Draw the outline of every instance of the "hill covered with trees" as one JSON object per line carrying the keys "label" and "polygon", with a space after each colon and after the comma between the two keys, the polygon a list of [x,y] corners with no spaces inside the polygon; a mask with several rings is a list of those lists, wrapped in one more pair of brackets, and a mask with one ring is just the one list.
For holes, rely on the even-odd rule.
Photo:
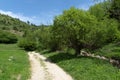
{"label": "hill covered with trees", "polygon": [[29,21],[27,22],[20,21],[19,19],[10,17],[10,16],[2,14],[0,14],[0,34],[1,32],[0,37],[0,43],[13,43],[17,42],[17,38],[24,36],[28,31],[28,30],[32,30],[35,29],[35,25],[34,24],[30,24]]}
{"label": "hill covered with trees", "polygon": [[10,30],[23,31],[26,29],[27,29],[32,26],[31,25],[29,22],[29,20],[27,23],[19,20],[20,19],[10,17],[10,16],[2,14],[0,14],[0,29],[5,30]]}

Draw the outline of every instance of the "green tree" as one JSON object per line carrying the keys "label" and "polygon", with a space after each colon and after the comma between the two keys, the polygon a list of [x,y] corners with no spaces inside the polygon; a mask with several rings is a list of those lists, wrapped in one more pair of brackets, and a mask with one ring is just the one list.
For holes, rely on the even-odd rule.
{"label": "green tree", "polygon": [[54,26],[52,30],[53,30],[53,33],[55,37],[55,39],[59,40],[57,41],[59,44],[66,45],[66,46],[74,48],[76,52],[76,56],[77,55],[79,54],[81,49],[84,48],[85,44],[84,46],[86,36],[90,31],[91,33],[92,28],[94,30],[95,27],[93,26],[96,26],[97,22],[96,18],[89,13],[85,11],[77,9],[73,7],[68,10],[65,10],[62,15],[57,16],[54,21]]}
{"label": "green tree", "polygon": [[56,16],[54,22],[54,26],[52,27],[52,31],[54,39],[59,45],[59,47],[63,47],[65,46],[70,47],[76,50],[75,51],[77,56],[79,54],[81,49],[85,48],[90,49],[96,49],[101,47],[106,44],[110,43],[119,39],[119,36],[118,25],[117,21],[116,21],[112,19],[108,19],[106,18],[102,20],[98,21],[98,19],[93,15],[92,15],[88,12],[74,8],[75,7],[73,7],[68,10],[65,10],[62,15]]}
{"label": "green tree", "polygon": [[18,46],[24,49],[25,50],[29,51],[33,51],[37,49],[37,44],[35,40],[33,39],[31,39],[27,37],[23,38],[18,41]]}
{"label": "green tree", "polygon": [[98,20],[102,20],[108,17],[109,16],[107,10],[110,6],[109,3],[110,2],[102,2],[97,4],[96,4],[92,6],[89,8],[89,12],[96,17],[97,17]]}
{"label": "green tree", "polygon": [[34,36],[36,36],[36,40],[38,44],[39,49],[48,49],[49,48],[49,44],[51,35],[50,31],[50,27],[46,27],[42,26],[44,27],[41,26],[38,30],[35,31]]}
{"label": "green tree", "polygon": [[120,0],[109,0],[111,4],[111,8],[108,10],[110,14],[110,17],[113,18],[118,19],[116,20],[120,21]]}
{"label": "green tree", "polygon": [[6,31],[0,30],[0,43],[16,43],[18,39],[17,39],[16,35]]}

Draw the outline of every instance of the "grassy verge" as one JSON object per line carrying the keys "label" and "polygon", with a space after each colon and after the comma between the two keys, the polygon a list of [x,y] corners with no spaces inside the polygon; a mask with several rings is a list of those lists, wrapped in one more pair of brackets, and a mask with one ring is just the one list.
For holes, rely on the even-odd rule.
{"label": "grassy verge", "polygon": [[58,52],[51,53],[47,53],[44,52],[43,56],[44,55],[50,59],[53,60],[51,61],[57,64],[71,75],[74,79],[75,80],[120,80],[120,70],[118,68],[114,67],[110,64],[109,63],[109,62],[101,60],[95,58],[85,57],[75,57],[74,55],[65,53],[56,53]]}
{"label": "grassy verge", "polygon": [[25,51],[19,49],[16,44],[0,44],[0,80],[27,80],[29,76],[29,64],[28,57]]}
{"label": "grassy verge", "polygon": [[119,59],[120,61],[120,44],[111,44],[104,46],[104,47],[94,52],[94,54],[105,56],[109,58]]}

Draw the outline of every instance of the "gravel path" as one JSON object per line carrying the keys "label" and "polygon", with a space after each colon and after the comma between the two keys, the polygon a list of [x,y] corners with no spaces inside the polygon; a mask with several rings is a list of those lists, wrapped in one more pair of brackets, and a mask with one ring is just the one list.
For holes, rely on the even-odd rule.
{"label": "gravel path", "polygon": [[48,61],[46,61],[46,58],[38,53],[34,52],[30,52],[28,53],[31,66],[31,78],[28,80],[73,80],[71,76],[69,75],[59,67],[55,64]]}

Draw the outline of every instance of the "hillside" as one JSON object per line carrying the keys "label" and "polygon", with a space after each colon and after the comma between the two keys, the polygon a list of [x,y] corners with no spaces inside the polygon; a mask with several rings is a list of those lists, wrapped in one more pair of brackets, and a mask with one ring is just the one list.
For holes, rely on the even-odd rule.
{"label": "hillside", "polygon": [[29,20],[28,23],[22,21],[16,18],[13,18],[7,15],[1,14],[0,15],[0,29],[3,30],[9,31],[13,33],[16,33],[20,35],[24,33],[22,32],[24,32],[29,29],[35,28],[35,25],[29,23]]}

